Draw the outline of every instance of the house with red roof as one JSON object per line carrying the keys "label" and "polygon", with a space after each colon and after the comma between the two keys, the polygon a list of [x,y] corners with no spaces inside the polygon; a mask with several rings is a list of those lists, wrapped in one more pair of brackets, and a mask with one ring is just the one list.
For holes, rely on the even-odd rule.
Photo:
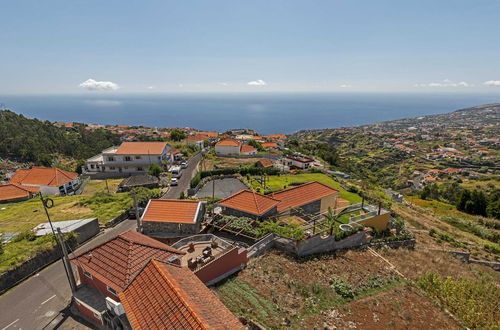
{"label": "house with red roof", "polygon": [[279,145],[275,142],[264,142],[263,144],[262,142],[262,147],[267,150],[278,149],[279,149]]}
{"label": "house with red roof", "polygon": [[106,301],[117,306],[120,301],[120,294],[133,280],[150,260],[155,259],[180,266],[182,257],[185,253],[149,237],[132,230],[129,230],[94,248],[78,254],[70,259],[77,273],[78,288],[74,295],[74,300],[77,308],[84,316],[95,324],[102,325],[107,314]]}
{"label": "house with red roof", "polygon": [[326,212],[329,207],[336,210],[339,191],[318,182],[309,182],[268,195],[264,195],[251,191],[243,190],[220,201],[218,204],[222,209],[222,214],[240,217],[248,217],[253,219],[262,218],[278,215],[302,215],[322,213]]}
{"label": "house with red roof", "polygon": [[188,268],[166,262],[151,260],[145,265],[125,289],[118,293],[131,328],[136,330],[157,329],[224,329],[231,330],[246,329],[239,321],[220,301],[213,292],[208,289]]}
{"label": "house with red roof", "polygon": [[172,148],[167,142],[154,142],[124,142],[118,147],[114,146],[106,149],[101,153],[88,159],[86,163],[85,169],[87,173],[95,173],[99,172],[132,174],[137,173],[143,173],[147,172],[152,164],[160,165],[164,162],[172,162],[177,154],[171,152]]}
{"label": "house with red roof", "polygon": [[23,201],[28,199],[35,195],[38,190],[37,188],[33,189],[33,187],[24,187],[20,185],[16,184],[7,184],[5,185],[0,185],[0,203],[4,203],[13,202]]}
{"label": "house with red roof", "polygon": [[256,166],[265,168],[269,168],[273,167],[273,163],[270,159],[264,158],[262,158],[257,162]]}
{"label": "house with red roof", "polygon": [[257,154],[257,149],[251,146],[235,140],[230,139],[226,139],[218,142],[215,146],[215,150],[217,155],[253,155]]}
{"label": "house with red roof", "polygon": [[204,216],[205,202],[201,201],[191,200],[161,199],[153,199],[149,201],[141,218],[141,232],[147,235],[160,239],[166,239],[182,237],[199,233],[202,220]]}
{"label": "house with red roof", "polygon": [[56,168],[33,167],[29,169],[20,169],[16,171],[9,181],[9,184],[13,184],[29,190],[33,193],[40,192],[45,195],[62,195],[73,194],[80,187],[81,183],[77,173],[66,171]]}

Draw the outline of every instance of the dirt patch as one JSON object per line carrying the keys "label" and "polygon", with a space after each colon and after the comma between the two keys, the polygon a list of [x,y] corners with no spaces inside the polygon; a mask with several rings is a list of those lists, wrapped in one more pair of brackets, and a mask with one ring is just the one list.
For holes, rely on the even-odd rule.
{"label": "dirt patch", "polygon": [[409,285],[404,285],[379,294],[362,299],[350,302],[348,305],[323,311],[320,313],[304,320],[299,326],[304,328],[325,329],[460,329],[459,325],[450,317],[446,315],[427,298],[421,295],[418,290]]}

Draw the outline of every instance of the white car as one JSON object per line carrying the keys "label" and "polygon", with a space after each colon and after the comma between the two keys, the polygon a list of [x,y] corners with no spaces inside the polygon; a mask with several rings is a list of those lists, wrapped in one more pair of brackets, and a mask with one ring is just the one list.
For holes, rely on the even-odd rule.
{"label": "white car", "polygon": [[170,186],[177,186],[178,184],[178,179],[176,178],[171,178],[170,182]]}
{"label": "white car", "polygon": [[189,167],[188,166],[187,162],[182,162],[181,164],[181,168],[185,169],[185,168]]}

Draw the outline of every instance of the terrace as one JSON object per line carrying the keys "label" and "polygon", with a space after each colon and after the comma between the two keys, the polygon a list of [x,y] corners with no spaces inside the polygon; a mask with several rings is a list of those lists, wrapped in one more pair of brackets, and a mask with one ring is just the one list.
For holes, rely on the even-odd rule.
{"label": "terrace", "polygon": [[186,253],[181,260],[181,266],[189,266],[193,271],[216,259],[223,255],[233,248],[235,246],[228,242],[214,235],[208,234],[200,234],[187,237],[178,241],[171,246]]}

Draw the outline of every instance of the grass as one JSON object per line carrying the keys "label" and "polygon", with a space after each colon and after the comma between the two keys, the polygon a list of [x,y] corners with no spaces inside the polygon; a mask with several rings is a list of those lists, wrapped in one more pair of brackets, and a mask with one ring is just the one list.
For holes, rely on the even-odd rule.
{"label": "grass", "polygon": [[0,275],[4,272],[14,268],[18,265],[31,258],[37,254],[43,251],[50,249],[56,245],[52,235],[44,235],[46,236],[39,237],[32,241],[24,239],[16,242],[13,242],[3,245],[3,252],[0,256]]}
{"label": "grass", "polygon": [[[106,180],[88,180],[85,185],[83,190],[83,194],[90,195],[91,195],[97,192],[102,192],[106,191],[107,193]],[[107,182],[109,189],[109,193],[114,193],[118,189],[118,185],[124,180],[122,179],[108,179]]]}
{"label": "grass", "polygon": [[[353,204],[361,202],[362,198],[358,195],[344,189],[339,183],[329,176],[322,173],[304,173],[302,174],[288,175],[270,176],[266,177],[266,186],[267,190],[274,191],[281,190],[286,187],[289,188],[291,183],[303,183],[317,181],[330,187],[339,190],[340,197],[348,201]],[[263,189],[263,186],[253,177],[250,183],[254,189]]]}

